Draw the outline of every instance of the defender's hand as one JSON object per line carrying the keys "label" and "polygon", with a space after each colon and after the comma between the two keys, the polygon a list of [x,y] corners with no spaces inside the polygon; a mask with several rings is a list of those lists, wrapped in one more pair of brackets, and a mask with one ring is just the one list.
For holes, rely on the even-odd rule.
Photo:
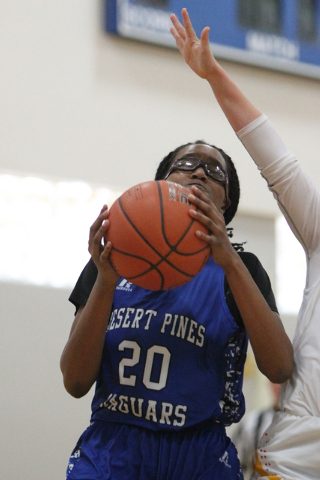
{"label": "defender's hand", "polygon": [[174,14],[170,16],[173,26],[170,30],[176,41],[177,46],[185,61],[197,75],[204,79],[208,79],[212,74],[214,70],[218,65],[212,54],[209,43],[209,35],[210,27],[205,27],[202,32],[200,40],[197,37],[186,9],[184,8],[182,11],[183,26]]}

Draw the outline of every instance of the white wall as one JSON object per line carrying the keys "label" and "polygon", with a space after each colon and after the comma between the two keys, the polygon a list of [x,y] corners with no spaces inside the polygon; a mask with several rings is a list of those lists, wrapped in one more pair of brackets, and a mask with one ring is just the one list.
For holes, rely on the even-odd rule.
{"label": "white wall", "polygon": [[[276,205],[244,149],[239,143],[213,99],[208,85],[189,71],[176,51],[112,37],[102,32],[101,4],[98,0],[76,0],[48,2],[37,0],[2,0],[0,6],[0,170],[29,172],[56,177],[81,179],[122,189],[152,178],[160,159],[179,144],[201,138],[224,148],[234,159],[238,167],[242,188],[241,212],[261,216],[264,226],[277,212]],[[2,283],[0,289],[2,378],[1,385],[1,454],[1,477],[12,480],[56,480],[63,477],[69,454],[78,436],[88,423],[91,396],[75,401],[64,392],[59,367],[59,357],[69,332],[73,311],[67,301],[68,291]],[[320,82],[230,63],[222,62],[232,77],[260,109],[270,116],[286,142],[301,160],[305,168],[320,186],[320,168],[318,160],[319,140]],[[262,226],[249,246],[258,254],[272,277],[274,273],[273,233],[271,228],[262,243]],[[236,227],[241,241],[245,227],[242,222]]]}
{"label": "white wall", "polygon": [[1,455],[0,478],[8,480],[53,480],[64,479],[69,457],[77,439],[89,423],[89,418],[91,397],[90,393],[83,399],[75,400],[64,391],[59,364],[60,355],[69,333],[74,308],[67,301],[69,292],[62,290],[11,284],[0,284],[0,361],[1,365],[0,416],[0,449]]}
{"label": "white wall", "polygon": [[[231,130],[215,102],[207,83],[196,77],[183,62],[177,51],[125,40],[109,36],[102,31],[102,15],[99,0],[76,0],[48,2],[29,0],[22,2],[2,0],[0,8],[0,57],[2,67],[0,97],[1,113],[0,168],[30,171],[62,177],[77,178],[124,187],[152,178],[160,159],[171,149],[183,142],[201,137],[224,148],[236,160],[243,187],[242,208],[259,213],[275,212],[275,204],[250,162],[247,154]],[[260,109],[270,116],[289,145],[317,180],[320,176],[320,168],[317,163],[320,98],[320,82],[223,62],[229,73]]]}

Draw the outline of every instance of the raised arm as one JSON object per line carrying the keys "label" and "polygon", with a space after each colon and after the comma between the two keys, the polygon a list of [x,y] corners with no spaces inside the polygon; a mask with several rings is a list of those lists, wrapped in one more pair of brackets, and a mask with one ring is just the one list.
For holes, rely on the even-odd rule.
{"label": "raised arm", "polygon": [[200,39],[196,35],[186,9],[182,9],[183,26],[174,14],[171,15],[171,20],[173,24],[171,28],[171,32],[175,39],[178,47],[185,61],[194,72],[200,77],[208,81],[219,104],[230,124],[236,132],[243,128],[261,115],[260,111],[246,98],[220,65],[213,56],[209,44],[209,36],[210,28],[206,26],[203,30]]}
{"label": "raised arm", "polygon": [[[207,201],[204,196],[198,193],[196,205],[207,214],[206,221],[199,212],[194,214],[201,221],[205,222],[212,234],[205,240],[212,245],[213,256],[216,262],[222,266],[247,330],[259,369],[273,382],[282,383],[291,375],[293,367],[293,352],[291,343],[283,328],[279,315],[271,311],[254,282],[239,256],[231,249],[220,258],[216,253],[225,249],[218,248],[223,227],[217,228],[218,222],[211,210],[214,210],[213,206],[208,207],[201,205],[201,201],[206,203]],[[172,23],[171,32],[185,61],[198,76],[208,81],[218,102],[232,127],[237,132],[262,116],[261,112],[245,97],[212,55],[209,44],[209,26],[203,29],[200,40],[196,36],[186,9],[182,9],[183,26],[175,15],[171,16]]]}
{"label": "raised arm", "polygon": [[183,26],[175,15],[171,16],[172,23],[171,32],[185,61],[198,76],[208,81],[219,104],[230,124],[257,165],[277,201],[293,232],[305,250],[308,257],[320,250],[320,198],[320,194],[314,182],[305,174],[296,158],[286,147],[276,130],[268,120],[246,97],[239,89],[212,55],[209,43],[209,27],[204,28],[199,40],[196,35],[186,9],[182,9]]}
{"label": "raised arm", "polygon": [[106,241],[106,234],[109,224],[108,217],[109,211],[105,205],[90,230],[89,243],[89,251],[98,269],[98,275],[86,305],[81,307],[75,317],[68,340],[61,357],[60,365],[66,390],[74,397],[79,398],[86,394],[96,380],[99,370],[103,351],[105,336],[112,307],[114,293],[119,277],[108,260],[111,249],[111,243]]}

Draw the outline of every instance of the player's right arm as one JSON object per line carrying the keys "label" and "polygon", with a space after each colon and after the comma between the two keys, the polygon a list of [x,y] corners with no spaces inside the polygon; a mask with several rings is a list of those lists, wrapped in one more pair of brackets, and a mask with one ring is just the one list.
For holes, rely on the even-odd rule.
{"label": "player's right arm", "polygon": [[111,242],[106,242],[106,234],[109,224],[109,210],[105,205],[90,230],[89,243],[89,251],[98,270],[98,275],[86,305],[80,307],[75,317],[68,340],[61,356],[60,365],[66,390],[74,397],[79,398],[87,393],[96,380],[99,370],[103,351],[105,336],[112,307],[114,293],[119,277],[118,273],[114,270],[109,261],[109,256],[111,249]]}

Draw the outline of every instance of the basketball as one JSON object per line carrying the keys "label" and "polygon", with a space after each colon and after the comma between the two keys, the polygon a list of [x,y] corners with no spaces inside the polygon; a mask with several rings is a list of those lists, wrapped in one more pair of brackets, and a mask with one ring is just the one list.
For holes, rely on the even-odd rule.
{"label": "basketball", "polygon": [[112,242],[110,261],[119,274],[131,283],[150,290],[165,290],[180,286],[191,280],[205,266],[210,254],[210,246],[195,235],[196,229],[208,233],[207,228],[188,214],[190,208],[197,208],[188,202],[189,189],[175,183],[162,180],[144,182],[131,188],[122,194],[111,207],[109,216],[110,224],[106,238]]}

